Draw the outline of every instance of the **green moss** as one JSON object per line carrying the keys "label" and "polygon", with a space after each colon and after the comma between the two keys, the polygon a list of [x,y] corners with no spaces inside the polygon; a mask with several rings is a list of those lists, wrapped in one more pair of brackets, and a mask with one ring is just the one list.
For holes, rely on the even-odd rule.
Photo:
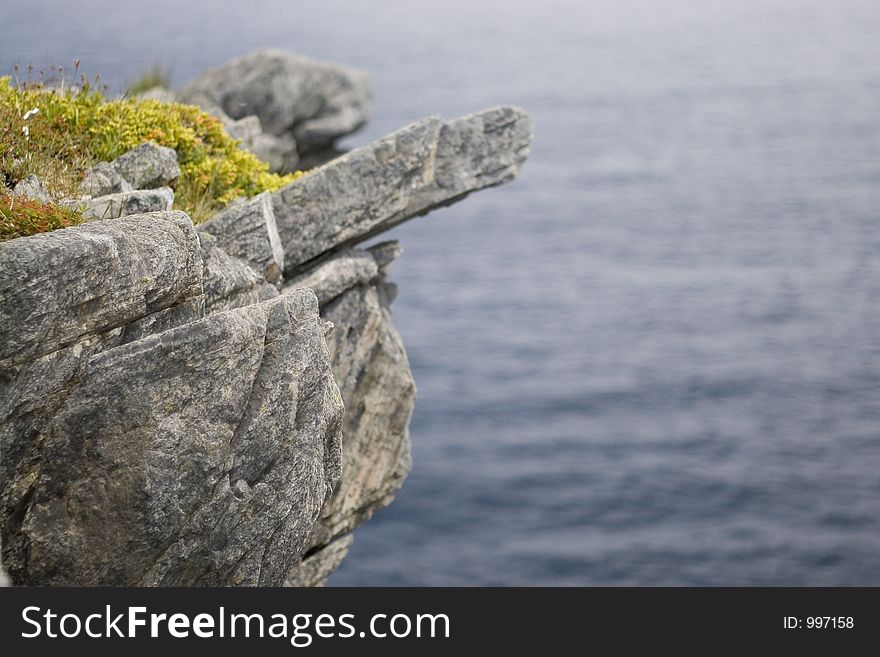
{"label": "green moss", "polygon": [[[267,165],[226,134],[219,120],[195,107],[149,99],[128,98],[108,101],[97,91],[87,88],[79,90],[13,86],[9,78],[0,78],[0,169],[9,187],[30,174],[38,175],[54,197],[75,196],[85,170],[99,162],[110,160],[148,140],[177,150],[181,172],[175,191],[175,207],[188,212],[195,222],[204,220],[239,196],[252,196],[266,190],[274,191],[300,176],[302,172],[279,176],[270,172]],[[27,115],[35,107],[39,112]]]}

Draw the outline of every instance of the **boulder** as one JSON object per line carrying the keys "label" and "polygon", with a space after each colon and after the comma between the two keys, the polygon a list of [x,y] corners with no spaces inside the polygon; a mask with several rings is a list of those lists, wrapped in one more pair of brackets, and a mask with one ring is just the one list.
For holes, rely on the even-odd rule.
{"label": "boulder", "polygon": [[127,217],[121,220],[96,221],[69,228],[0,243],[0,322],[0,367],[17,365],[143,318],[202,295],[202,264],[198,236],[190,220],[183,212],[172,212]]}
{"label": "boulder", "polygon": [[107,162],[103,162],[86,171],[83,180],[80,185],[79,191],[83,196],[98,197],[112,194],[130,192],[134,190],[130,182],[124,179],[113,165]]}
{"label": "boulder", "polygon": [[339,476],[342,403],[330,370],[316,299],[309,291],[299,291],[258,304],[222,313],[92,355],[51,421],[31,442],[36,452],[13,486],[4,488],[3,523],[4,566],[17,584],[72,585],[280,585],[301,558],[313,523]]}
{"label": "boulder", "polygon": [[351,246],[432,209],[456,202],[476,190],[501,184],[515,178],[529,151],[532,132],[531,118],[522,110],[510,107],[498,107],[446,123],[435,117],[428,118],[404,128],[376,142],[349,152],[285,186],[273,195],[276,222],[285,253],[285,265],[288,272],[294,272],[325,252]]}
{"label": "boulder", "polygon": [[111,164],[118,173],[136,189],[153,189],[168,185],[177,179],[180,173],[176,152],[170,148],[157,145],[151,142],[147,142],[115,158]]}
{"label": "boulder", "polygon": [[130,215],[167,211],[172,210],[174,199],[174,192],[169,186],[156,189],[136,190],[105,195],[94,198],[74,199],[69,199],[59,202],[64,206],[78,211],[89,220],[112,219]]}
{"label": "boulder", "polygon": [[42,182],[36,175],[30,174],[16,184],[13,189],[13,195],[19,196],[43,203],[49,203],[51,199]]}
{"label": "boulder", "polygon": [[292,134],[302,152],[324,146],[364,125],[369,117],[371,104],[369,76],[364,72],[276,50],[260,50],[236,59],[203,74],[184,88],[178,96],[182,101],[199,105],[210,103],[217,105],[233,120],[253,115],[258,116],[264,131],[277,136]]}

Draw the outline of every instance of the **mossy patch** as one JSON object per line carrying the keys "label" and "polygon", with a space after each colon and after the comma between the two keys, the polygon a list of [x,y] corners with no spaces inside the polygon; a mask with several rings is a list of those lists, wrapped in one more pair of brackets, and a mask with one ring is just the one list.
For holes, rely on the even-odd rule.
{"label": "mossy patch", "polygon": [[150,99],[125,98],[110,101],[94,89],[48,88],[41,86],[15,86],[8,77],[0,79],[0,171],[8,188],[31,173],[38,175],[54,198],[76,195],[85,170],[101,161],[109,161],[148,140],[177,150],[181,172],[175,191],[175,207],[188,212],[195,222],[203,221],[236,198],[276,190],[300,176],[302,171],[281,176],[270,172],[267,165],[226,134],[219,120],[196,107]]}
{"label": "mossy patch", "polygon": [[84,220],[81,215],[71,210],[49,203],[44,203],[13,195],[0,190],[0,241],[36,234],[79,224]]}

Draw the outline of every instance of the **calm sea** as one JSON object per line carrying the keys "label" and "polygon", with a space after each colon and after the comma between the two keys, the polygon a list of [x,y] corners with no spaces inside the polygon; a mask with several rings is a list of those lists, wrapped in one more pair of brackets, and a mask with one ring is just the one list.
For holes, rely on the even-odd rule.
{"label": "calm sea", "polygon": [[415,467],[397,501],[357,533],[351,556],[330,582],[339,585],[880,585],[880,4],[873,0],[618,0],[305,2],[101,1],[1,3],[0,66],[81,63],[116,88],[158,60],[180,85],[209,66],[261,46],[275,46],[371,70],[374,79],[375,117],[368,129],[345,142],[357,146],[427,114],[455,116],[504,102],[526,107],[537,121],[533,153],[519,180],[395,230],[406,251],[392,271],[402,291],[394,309],[421,393],[412,426]]}

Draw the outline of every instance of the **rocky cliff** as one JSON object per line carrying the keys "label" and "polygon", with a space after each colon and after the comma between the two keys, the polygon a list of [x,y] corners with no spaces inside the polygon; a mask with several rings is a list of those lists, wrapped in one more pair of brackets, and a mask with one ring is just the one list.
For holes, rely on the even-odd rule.
{"label": "rocky cliff", "polygon": [[[352,530],[393,499],[410,469],[409,422],[415,399],[415,384],[390,309],[396,291],[387,270],[402,250],[395,241],[359,246],[397,224],[513,178],[529,152],[531,121],[523,110],[501,106],[448,122],[433,116],[336,158],[333,140],[361,126],[369,114],[369,85],[362,73],[272,51],[253,54],[208,73],[181,92],[182,99],[201,104],[281,170],[317,153],[329,161],[277,191],[241,200],[198,226],[184,213],[173,210],[174,155],[150,146],[89,171],[81,198],[64,201],[95,220],[69,228],[0,243],[0,513],[3,565],[15,585],[319,585],[341,562],[350,546]],[[39,194],[37,180],[16,193]]]}

